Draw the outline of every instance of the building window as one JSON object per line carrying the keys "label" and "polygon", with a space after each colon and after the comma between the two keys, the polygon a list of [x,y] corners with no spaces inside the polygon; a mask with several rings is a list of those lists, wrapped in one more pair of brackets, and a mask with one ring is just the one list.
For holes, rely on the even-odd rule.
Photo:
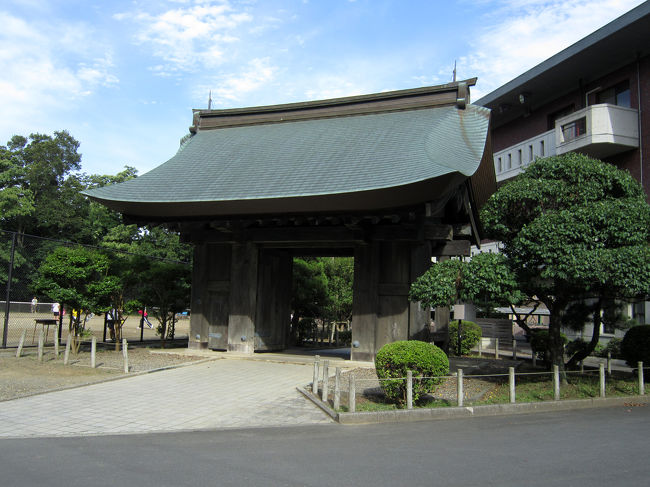
{"label": "building window", "polygon": [[646,324],[645,309],[645,302],[641,301],[633,304],[632,307],[632,318],[637,321],[637,323],[642,325]]}
{"label": "building window", "polygon": [[584,117],[579,119],[563,125],[561,126],[563,141],[567,142],[586,134],[586,118]]}
{"label": "building window", "polygon": [[497,170],[498,173],[501,173],[503,169],[502,166],[502,158],[500,157],[498,157]]}
{"label": "building window", "polygon": [[534,155],[533,146],[532,144],[528,146],[528,163],[532,163],[534,159]]}
{"label": "building window", "polygon": [[596,104],[606,103],[624,107],[631,107],[629,81],[626,80],[616,85],[599,92],[596,95]]}
{"label": "building window", "polygon": [[544,157],[545,155],[545,144],[544,140],[541,140],[540,143],[540,157]]}
{"label": "building window", "polygon": [[519,166],[523,165],[522,164],[522,149],[519,149],[518,152],[518,161],[517,161]]}
{"label": "building window", "polygon": [[555,127],[556,120],[572,113],[576,110],[574,104],[570,105],[566,106],[561,109],[550,114],[547,119],[548,130],[553,130]]}
{"label": "building window", "polygon": [[510,152],[508,155],[507,169],[511,169],[512,167],[512,155]]}

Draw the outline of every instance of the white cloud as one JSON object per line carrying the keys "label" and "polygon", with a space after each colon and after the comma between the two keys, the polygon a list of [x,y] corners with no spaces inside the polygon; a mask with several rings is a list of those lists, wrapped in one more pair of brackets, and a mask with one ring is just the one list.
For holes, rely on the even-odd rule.
{"label": "white cloud", "polygon": [[488,25],[479,31],[471,45],[474,53],[458,60],[459,79],[470,76],[479,76],[479,82],[472,94],[473,99],[477,99],[581,39],[642,2],[635,0],[575,0],[571,2],[555,0],[505,0],[497,3],[496,7],[486,19]]}
{"label": "white cloud", "polygon": [[236,12],[227,0],[216,2],[194,0],[193,2],[181,2],[185,5],[156,14],[140,11],[133,14],[127,13],[116,14],[113,18],[123,21],[132,20],[141,26],[135,37],[137,43],[150,46],[154,55],[165,62],[156,66],[157,74],[164,76],[181,71],[192,71],[198,68],[209,68],[219,66],[224,60],[227,46],[237,42],[239,38],[235,33],[239,27],[252,21],[252,16],[246,12]]}
{"label": "white cloud", "polygon": [[[216,105],[228,105],[232,102],[240,101],[245,95],[261,88],[269,84],[274,78],[278,68],[272,65],[269,58],[255,58],[248,62],[246,66],[238,74],[227,75],[219,77],[215,82],[217,88],[212,88],[213,97]],[[210,88],[206,87],[201,87],[197,97],[203,98]]]}
{"label": "white cloud", "polygon": [[0,32],[0,104],[4,115],[0,120],[0,131],[4,134],[42,129],[33,125],[33,120],[44,120],[48,112],[63,109],[72,102],[91,94],[99,87],[112,86],[120,82],[114,73],[110,54],[100,53],[103,49],[85,25],[78,23],[45,23],[25,19],[0,11],[0,24],[3,28]]}

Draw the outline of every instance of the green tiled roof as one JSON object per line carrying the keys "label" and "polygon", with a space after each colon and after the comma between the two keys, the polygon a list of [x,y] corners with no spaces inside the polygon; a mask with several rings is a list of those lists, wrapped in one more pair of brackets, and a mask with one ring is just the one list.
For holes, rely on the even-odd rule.
{"label": "green tiled roof", "polygon": [[471,176],[479,167],[488,135],[489,110],[469,104],[464,110],[451,106],[392,112],[232,127],[198,131],[170,160],[138,178],[120,184],[86,191],[87,195],[118,209],[121,202],[132,204],[175,203],[256,200],[333,195],[403,186],[454,173]]}

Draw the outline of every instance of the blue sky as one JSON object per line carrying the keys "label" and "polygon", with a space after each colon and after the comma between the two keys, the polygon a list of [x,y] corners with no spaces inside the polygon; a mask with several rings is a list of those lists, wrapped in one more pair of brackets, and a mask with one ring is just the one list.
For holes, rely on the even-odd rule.
{"label": "blue sky", "polygon": [[207,108],[208,94],[211,89],[214,109],[294,102],[417,87],[450,81],[455,60],[458,79],[479,77],[471,98],[475,100],[643,2],[628,0],[493,0],[422,1],[418,0],[185,0],[91,1],[3,0],[0,11],[0,145],[14,135],[67,129],[81,144],[83,172],[114,175],[126,165],[135,166],[141,174],[169,159],[177,150],[180,138],[188,132],[192,108]]}

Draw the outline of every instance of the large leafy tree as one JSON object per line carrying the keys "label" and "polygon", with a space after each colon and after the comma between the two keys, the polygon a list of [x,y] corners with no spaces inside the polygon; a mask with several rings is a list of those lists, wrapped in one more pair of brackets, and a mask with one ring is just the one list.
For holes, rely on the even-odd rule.
{"label": "large leafy tree", "polygon": [[[550,312],[549,339],[551,364],[563,366],[563,343],[560,330],[569,320],[568,312],[573,304],[588,300],[593,303],[591,311],[594,321],[594,336],[590,345],[595,346],[600,325],[601,311],[614,301],[647,298],[650,294],[650,209],[641,186],[626,172],[606,163],[572,153],[539,160],[527,168],[519,177],[500,188],[482,209],[481,218],[488,237],[501,240],[507,265],[514,274],[520,290],[530,300],[544,304]],[[590,353],[589,347],[580,353]]]}
{"label": "large leafy tree", "polygon": [[80,169],[81,156],[78,152],[79,143],[67,131],[57,131],[53,136],[41,134],[32,134],[28,137],[15,135],[5,146],[0,146],[0,222],[2,227],[22,233],[28,232],[51,237],[64,236],[66,225],[60,211],[64,204],[64,200],[61,196],[68,175],[72,172]]}
{"label": "large leafy tree", "polygon": [[324,308],[324,317],[330,321],[339,322],[350,322],[352,314],[354,262],[352,257],[326,257],[321,259],[324,266],[324,271],[327,278],[327,292],[328,296]]}
{"label": "large leafy tree", "polygon": [[62,304],[68,310],[73,309],[77,311],[74,317],[70,314],[70,329],[74,337],[79,337],[84,329],[82,317],[91,312],[99,312],[104,311],[110,307],[113,298],[122,288],[121,278],[111,273],[111,257],[97,250],[79,246],[72,247],[60,246],[53,250],[45,259],[38,269],[39,275],[33,286],[36,292]]}
{"label": "large leafy tree", "polygon": [[523,303],[526,298],[520,290],[514,274],[511,269],[507,266],[505,257],[501,254],[487,253],[480,253],[468,261],[456,259],[448,260],[435,263],[421,276],[412,284],[409,295],[410,300],[420,302],[423,307],[450,307],[458,302],[472,302],[485,309],[490,309],[496,306],[514,306]]}

